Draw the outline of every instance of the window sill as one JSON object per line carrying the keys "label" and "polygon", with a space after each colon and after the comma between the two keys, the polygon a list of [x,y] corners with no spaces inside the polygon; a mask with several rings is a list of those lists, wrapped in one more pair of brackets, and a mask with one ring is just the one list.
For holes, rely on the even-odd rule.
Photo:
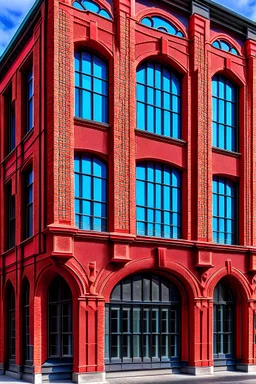
{"label": "window sill", "polygon": [[155,140],[167,143],[171,143],[182,147],[186,146],[187,142],[183,140],[161,135],[146,131],[141,130],[136,128],[135,132],[137,136],[145,137],[151,139],[151,140]]}
{"label": "window sill", "polygon": [[20,245],[24,246],[25,245],[33,240],[34,236],[35,235],[33,235],[25,239],[23,239],[20,243]]}
{"label": "window sill", "polygon": [[212,151],[215,153],[219,153],[220,154],[229,156],[237,158],[239,158],[243,155],[241,153],[237,152],[235,152],[231,151],[216,147],[212,147]]}
{"label": "window sill", "polygon": [[105,131],[106,130],[110,127],[110,125],[106,123],[102,123],[94,121],[81,118],[77,117],[74,117],[74,123],[75,125],[79,125],[85,127],[93,128]]}

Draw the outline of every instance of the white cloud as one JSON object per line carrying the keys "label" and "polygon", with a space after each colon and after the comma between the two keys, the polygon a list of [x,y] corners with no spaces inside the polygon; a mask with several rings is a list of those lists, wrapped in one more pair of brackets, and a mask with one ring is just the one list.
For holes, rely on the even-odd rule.
{"label": "white cloud", "polygon": [[0,0],[0,55],[1,55],[15,33],[22,21],[33,4],[35,0],[10,0],[12,1],[4,0]]}
{"label": "white cloud", "polygon": [[221,4],[229,8],[234,11],[243,15],[250,19],[255,20],[256,18],[256,0],[214,0]]}

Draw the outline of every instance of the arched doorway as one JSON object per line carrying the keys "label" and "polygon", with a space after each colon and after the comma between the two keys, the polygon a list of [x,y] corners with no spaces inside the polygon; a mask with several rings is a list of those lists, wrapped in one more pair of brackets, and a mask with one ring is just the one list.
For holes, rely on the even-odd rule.
{"label": "arched doorway", "polygon": [[145,273],[146,274],[138,274],[124,279],[116,285],[111,294],[110,303],[106,305],[105,324],[105,359],[106,371],[133,369],[135,370],[178,367],[180,362],[180,307],[181,301],[180,294],[176,286],[164,277]]}
{"label": "arched doorway", "polygon": [[216,286],[214,290],[214,302],[213,325],[213,348],[214,366],[219,367],[231,367],[235,365],[235,320],[236,322],[235,313],[236,309],[234,297],[232,291],[225,280],[221,280]]}
{"label": "arched doorway", "polygon": [[66,281],[61,276],[57,276],[50,285],[48,293],[48,359],[43,365],[42,372],[44,377],[48,375],[48,379],[71,379],[72,375],[73,361],[73,337],[72,304],[72,293]]}

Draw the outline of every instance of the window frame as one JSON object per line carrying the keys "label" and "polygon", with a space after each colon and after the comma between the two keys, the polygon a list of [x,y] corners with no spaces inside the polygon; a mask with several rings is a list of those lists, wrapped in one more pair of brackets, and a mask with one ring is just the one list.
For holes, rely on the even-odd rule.
{"label": "window frame", "polygon": [[12,194],[12,181],[11,181],[5,186],[6,190],[6,194],[5,194],[7,202],[6,212],[7,214],[7,225],[8,231],[6,239],[6,249],[8,250],[16,246],[16,198],[15,194]]}
{"label": "window frame", "polygon": [[[215,73],[211,81],[212,91],[212,95],[211,99],[212,107],[212,147],[220,150],[229,152],[234,153],[239,153],[240,141],[239,143],[240,131],[240,116],[239,112],[240,102],[240,91],[239,87],[236,83],[224,74]],[[224,103],[225,108],[224,109],[224,119],[226,122],[227,111],[226,104],[229,103],[233,104],[235,109],[234,116],[235,123],[234,127],[226,123],[222,123],[218,121],[213,119],[214,110],[213,107],[213,99],[216,99],[217,101],[222,100]],[[223,80],[225,85],[224,90],[225,97],[221,98],[218,96],[213,96],[213,80],[218,77],[218,84],[221,79]],[[213,131],[213,125],[216,124],[216,131],[217,129],[216,136],[219,142],[219,125],[224,126],[224,147],[216,146],[213,143],[214,138]],[[227,129],[229,126],[234,132],[234,150],[227,148]],[[231,84],[234,90],[235,102],[226,99],[226,86],[228,81]],[[219,104],[215,115],[219,115]]]}
{"label": "window frame", "polygon": [[[75,222],[80,230],[84,230],[102,232],[107,232],[109,223],[109,205],[108,188],[109,184],[108,165],[102,158],[93,154],[84,152],[76,152],[75,155],[75,161],[78,160],[79,162],[79,172],[74,168],[74,176],[75,180],[74,193],[74,201],[75,207],[74,211],[75,217]],[[103,192],[103,186],[105,181],[105,187],[104,191],[105,195],[105,200],[96,200],[94,192],[94,185],[95,179],[100,180],[101,182],[101,189]],[[104,166],[104,170],[106,177],[95,175],[94,168],[95,160],[100,162],[101,166]],[[84,193],[83,178],[90,178],[90,200]],[[104,204],[106,213],[106,217],[102,216],[95,215],[95,210],[96,204],[100,204],[101,208]],[[83,173],[82,166],[82,159],[86,159],[90,161],[90,173]],[[90,205],[90,213],[84,211],[82,206],[84,202],[88,202]],[[79,226],[77,223],[76,216],[89,219],[90,223],[89,224],[83,221],[79,222]],[[101,224],[100,229],[95,228],[95,219],[101,220]],[[76,174],[78,177],[79,197],[76,193]],[[76,202],[79,201],[79,211],[76,210]],[[90,228],[84,228],[83,226],[88,224]],[[101,225],[105,220],[105,226]]]}
{"label": "window frame", "polygon": [[[110,118],[110,103],[109,80],[109,61],[107,60],[99,54],[94,52],[89,49],[79,49],[74,52],[74,60],[76,63],[76,55],[79,55],[79,71],[76,70],[76,65],[74,64],[74,106],[74,117],[80,119],[97,124],[103,124],[108,126]],[[90,114],[91,118],[84,117],[83,112],[83,92],[87,92],[91,95],[90,100]],[[100,60],[105,66],[104,68],[106,72],[106,79],[94,75],[95,68],[94,67],[95,61],[94,63],[95,58]],[[94,99],[95,95],[101,96],[101,110],[102,120],[94,118],[96,114],[94,106]],[[87,73],[82,71],[83,58],[83,54],[90,55],[90,61],[91,73]],[[95,83],[100,82],[106,86],[106,94],[102,92],[95,91]],[[91,79],[91,89],[82,86],[83,77],[87,77]],[[76,80],[77,76],[79,79],[79,87],[77,84]],[[103,108],[103,103],[104,99],[106,104]],[[76,95],[78,89],[79,99]],[[77,114],[77,107],[79,111]],[[103,115],[105,115],[105,120],[103,116]]]}
{"label": "window frame", "polygon": [[[236,182],[225,177],[216,175],[213,175],[212,184],[212,235],[214,244],[231,245],[239,245],[239,183]],[[214,195],[213,188],[213,181],[217,181],[215,180],[220,180],[225,182],[225,187],[226,189],[226,184],[227,182],[231,184],[233,184],[234,194],[234,200],[235,214],[234,212],[235,218],[233,219],[235,223],[234,228],[234,238],[233,242],[229,244],[224,242],[218,242],[214,240],[214,235],[213,233],[218,231],[214,231],[213,227],[213,220],[215,216],[214,214],[213,195]],[[226,225],[226,220],[230,220],[230,218],[223,217],[219,217],[225,220],[225,227]],[[231,197],[225,194],[224,194],[225,197]],[[225,201],[225,211],[226,209],[226,199]]]}
{"label": "window frame", "polygon": [[[142,369],[140,364],[152,364],[151,369],[154,369],[156,365],[161,368],[161,364],[168,364],[164,367],[178,367],[181,363],[181,329],[182,303],[180,291],[177,286],[168,279],[160,275],[145,273],[137,274],[126,277],[117,284],[112,291],[109,303],[105,304],[105,362],[107,369],[113,364],[119,364],[123,370],[129,365],[130,369]],[[119,341],[120,354],[116,358],[112,352],[112,339],[116,336]],[[116,322],[117,327],[117,331],[113,332],[112,316],[111,318],[112,311],[120,312]],[[168,357],[163,354],[163,341],[162,336],[169,336],[168,343]],[[129,341],[130,356],[124,356],[124,345],[123,340],[125,336]],[[139,342],[139,346],[140,356],[134,356],[134,335]],[[140,313],[138,327],[134,329],[134,311]],[[130,299],[124,298],[124,283],[126,286],[126,296],[127,294],[127,283],[130,283]],[[137,281],[140,281],[140,288],[141,292],[140,299],[136,298],[135,294]],[[148,299],[145,299],[144,284],[145,279],[150,283],[148,290]],[[169,311],[166,319],[166,331],[163,331],[163,312]],[[124,326],[124,312],[128,313],[127,322],[127,332],[123,332]],[[158,300],[154,295],[154,288],[153,283],[158,282]],[[159,355],[154,357],[154,349],[153,344],[154,336],[158,346],[155,350]],[[164,299],[163,286],[168,287],[168,299]],[[148,313],[146,329],[145,328],[145,313]],[[145,356],[145,344],[147,348],[149,356]],[[172,291],[176,296],[176,300],[173,300]],[[117,298],[115,290],[119,292],[119,298]],[[146,345],[143,340],[143,336],[146,336]],[[153,323],[155,320],[155,332],[153,329]],[[153,319],[153,312],[158,315]],[[176,313],[172,319],[172,311]],[[139,363],[139,368],[135,366]],[[174,345],[171,343],[175,340]],[[174,323],[170,323],[173,319]],[[174,353],[172,355],[172,347]]]}
{"label": "window frame", "polygon": [[[136,230],[137,236],[144,236],[174,239],[181,239],[183,231],[182,218],[182,171],[176,167],[171,166],[165,163],[153,161],[141,161],[136,163]],[[145,205],[138,204],[138,183],[143,182],[145,191]],[[163,208],[164,198],[164,189],[169,188],[170,198],[170,209]],[[150,185],[153,185],[154,197],[154,205],[150,207],[148,200],[148,190]],[[157,207],[157,201],[156,196],[157,186],[160,186],[161,200],[161,208]],[[138,167],[144,167],[146,179],[144,180],[138,178]],[[177,236],[165,236],[165,226],[169,226],[170,232],[175,228],[175,232],[177,232]],[[174,171],[179,175],[178,186],[173,185],[172,178]],[[144,209],[145,220],[138,220],[138,209]],[[165,171],[168,171],[170,179],[170,184],[166,184],[163,180]],[[143,222],[145,226],[145,234],[139,233],[138,224]],[[161,183],[156,181],[156,176],[157,166],[161,172]],[[150,165],[153,170],[154,174],[153,176],[154,180],[149,180],[148,174]],[[172,217],[169,224],[165,224],[165,220],[164,218],[166,212]],[[155,234],[156,226],[161,226],[161,234],[159,236]],[[156,215],[159,210],[161,213],[161,222],[156,222]],[[177,215],[177,220],[179,220],[179,225],[174,225],[173,218],[173,214]],[[154,211],[152,212],[154,219],[151,221],[148,220],[149,211]],[[149,234],[148,225],[153,226],[153,234]],[[177,202],[174,201],[174,191],[177,191]],[[174,210],[173,205],[179,205],[180,210]]]}
{"label": "window frame", "polygon": [[[136,129],[151,134],[151,133],[162,137],[170,138],[174,140],[182,140],[184,135],[183,128],[183,76],[167,63],[160,61],[150,59],[144,61],[137,66],[136,71]],[[144,107],[144,128],[139,128],[139,118],[138,105],[143,103]],[[170,76],[170,90],[167,92],[164,88],[163,77],[164,79],[164,71],[167,71]],[[148,109],[149,107],[153,108],[153,114],[154,118],[153,123],[153,129],[149,131],[148,122]],[[154,74],[153,85],[148,84],[148,77],[147,72],[150,64],[153,66]],[[156,66],[159,66],[161,70],[161,76],[160,80],[161,84],[161,88],[157,88],[155,84],[156,80]],[[173,75],[179,82],[179,94],[173,93]],[[161,128],[160,126],[161,133],[157,133],[157,118],[156,114],[159,109],[161,112]],[[144,83],[138,81],[138,74],[140,69],[144,69],[145,73],[145,79]],[[144,89],[144,101],[138,99],[138,86],[143,87]],[[166,128],[162,123],[165,119],[165,113],[169,113],[170,126]],[[165,93],[170,97],[170,105],[169,109],[164,107],[165,99]],[[176,128],[178,132],[176,136],[174,133],[175,125],[173,121],[174,116],[177,116],[179,126]],[[152,104],[148,103],[148,90],[152,89],[152,97],[154,101]],[[173,110],[173,101],[176,97],[179,111],[177,112]],[[161,106],[156,105],[156,96],[158,92],[160,92]],[[165,134],[166,129],[170,130],[170,134]]]}
{"label": "window frame", "polygon": [[[27,70],[25,74],[26,94],[26,129],[25,134],[29,133],[34,127],[34,74],[33,67],[32,64],[28,70]],[[30,105],[32,109],[32,116],[31,127],[30,125]],[[30,97],[30,84],[32,84],[32,94]]]}
{"label": "window frame", "polygon": [[[24,239],[28,239],[32,237],[34,234],[34,170],[32,164],[30,164],[23,173],[24,193],[24,212],[25,222],[24,235]],[[30,195],[29,197],[30,187],[32,191],[31,196],[32,194],[32,199],[30,202]],[[31,175],[32,180],[30,183],[29,179],[29,176]]]}

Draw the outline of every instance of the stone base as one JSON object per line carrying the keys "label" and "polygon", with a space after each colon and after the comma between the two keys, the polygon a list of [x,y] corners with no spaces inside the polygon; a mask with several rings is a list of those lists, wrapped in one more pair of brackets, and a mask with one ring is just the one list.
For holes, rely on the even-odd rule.
{"label": "stone base", "polygon": [[5,370],[5,375],[13,378],[17,380],[20,380],[21,378],[21,373],[16,372],[7,370],[6,372]]}
{"label": "stone base", "polygon": [[211,375],[213,375],[214,371],[213,366],[203,367],[196,367],[190,366],[192,367],[187,366],[189,367],[182,367],[181,369],[181,373],[198,376]]}
{"label": "stone base", "polygon": [[236,366],[236,370],[248,373],[252,372],[256,372],[256,365],[252,364],[237,364]]}
{"label": "stone base", "polygon": [[4,375],[4,364],[0,363],[0,375]]}
{"label": "stone base", "polygon": [[105,372],[91,372],[89,373],[73,373],[72,378],[73,381],[77,383],[86,383],[101,384],[108,383],[106,380],[106,376]]}

